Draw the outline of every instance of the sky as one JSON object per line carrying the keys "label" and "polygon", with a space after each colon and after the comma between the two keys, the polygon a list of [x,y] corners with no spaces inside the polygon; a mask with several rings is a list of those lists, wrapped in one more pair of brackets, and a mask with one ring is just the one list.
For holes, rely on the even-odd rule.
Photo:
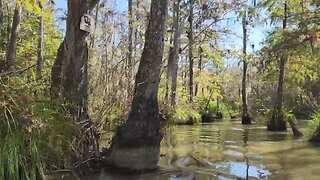
{"label": "sky", "polygon": [[[249,54],[253,54],[253,50],[250,46],[254,43],[255,51],[259,50],[263,47],[262,46],[261,42],[265,39],[267,35],[267,31],[271,28],[267,28],[263,25],[259,25],[261,26],[256,25],[253,29],[252,26],[249,31],[249,36],[248,47],[247,49]],[[241,50],[243,45],[242,44],[242,31],[241,20],[240,23],[234,24],[230,23],[225,25],[232,29],[233,33],[237,33],[237,36],[230,36],[227,38],[225,38],[223,43],[225,47],[228,46],[231,48],[233,46],[237,49]],[[116,10],[120,13],[125,13],[127,10],[127,0],[101,0],[101,2],[105,1],[114,2],[114,6]],[[55,3],[55,7],[61,10],[55,14],[55,15],[57,19],[64,16],[64,12],[66,11],[67,7],[67,0],[56,0]],[[60,21],[59,25],[60,31],[64,31],[65,27],[65,23]],[[233,63],[238,63],[236,62],[230,62]]]}
{"label": "sky", "polygon": [[[55,17],[58,19],[62,17],[64,17],[64,12],[66,12],[67,8],[67,0],[55,0],[55,8],[59,9],[60,10],[56,12]],[[119,12],[125,12],[127,9],[127,0],[100,0],[100,2],[108,1],[110,2],[115,1],[115,9]],[[60,26],[59,24],[60,30],[64,31],[65,27],[65,23],[63,22],[61,22]]]}
{"label": "sky", "polygon": [[65,0],[56,0],[55,3],[55,8],[59,10],[57,12],[56,10],[55,17],[56,18],[58,23],[59,23],[59,28],[62,32],[65,28],[65,24],[64,21],[60,21],[59,19],[64,16],[64,12],[66,11],[67,7],[67,1]]}

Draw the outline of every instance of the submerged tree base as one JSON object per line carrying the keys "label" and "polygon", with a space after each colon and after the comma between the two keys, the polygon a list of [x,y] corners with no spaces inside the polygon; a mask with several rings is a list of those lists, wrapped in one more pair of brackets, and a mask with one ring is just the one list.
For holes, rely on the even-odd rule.
{"label": "submerged tree base", "polygon": [[276,112],[275,111],[271,118],[268,124],[267,129],[268,131],[272,131],[279,132],[287,131],[286,121],[284,121],[284,116],[283,112],[279,111]]}
{"label": "submerged tree base", "polygon": [[274,126],[268,125],[267,128],[268,131],[280,132],[287,131],[287,127],[285,126]]}
{"label": "submerged tree base", "polygon": [[249,115],[246,115],[242,116],[242,123],[243,125],[247,125],[252,124],[252,119]]}
{"label": "submerged tree base", "polygon": [[223,115],[222,112],[218,111],[216,114],[216,117],[215,118],[220,120],[223,119]]}
{"label": "submerged tree base", "polygon": [[158,169],[158,162],[160,155],[160,147],[151,147],[145,146],[143,147],[133,147],[129,148],[113,147],[109,157],[107,157],[106,162],[107,166],[112,169],[118,170],[122,172],[133,173],[137,173],[154,171]]}
{"label": "submerged tree base", "polygon": [[[160,155],[160,144],[163,135],[160,131],[160,126],[159,122],[155,121],[150,124],[143,120],[138,121],[138,122],[128,119],[128,121],[121,127],[117,131],[116,135],[113,137],[111,146],[108,153],[104,154],[106,167],[115,170],[120,170],[121,172],[134,173],[139,173],[149,171],[153,171],[157,169],[158,162]],[[151,118],[152,115],[145,113],[147,115]],[[137,119],[138,115],[133,118]],[[156,120],[156,117],[152,118]]]}
{"label": "submerged tree base", "polygon": [[309,142],[314,143],[320,143],[320,132],[319,132],[315,134],[310,138],[312,139],[309,139]]}
{"label": "submerged tree base", "polygon": [[205,112],[201,114],[201,119],[203,123],[214,122],[214,115],[211,113]]}
{"label": "submerged tree base", "polygon": [[267,130],[270,131],[280,132],[287,131],[287,129],[286,122],[282,120],[283,121],[278,122],[277,124],[273,123],[269,123],[267,127]]}

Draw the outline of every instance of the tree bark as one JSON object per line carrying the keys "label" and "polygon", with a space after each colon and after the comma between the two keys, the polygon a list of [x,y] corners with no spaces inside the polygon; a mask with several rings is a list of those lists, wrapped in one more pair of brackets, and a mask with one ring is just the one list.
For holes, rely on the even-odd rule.
{"label": "tree bark", "polygon": [[71,110],[72,115],[76,116],[78,120],[85,119],[87,115],[88,85],[87,73],[88,57],[88,45],[86,39],[89,33],[80,30],[80,22],[81,18],[87,11],[91,11],[98,1],[99,0],[68,0],[68,16],[67,21],[66,34],[65,39],[61,48],[61,53],[65,55],[62,57],[61,76],[62,93],[64,98],[70,103],[72,104],[73,108]]}
{"label": "tree bark", "polygon": [[115,167],[125,169],[137,171],[153,170],[157,168],[160,152],[160,143],[162,136],[160,129],[159,112],[157,95],[160,78],[160,71],[162,62],[164,42],[164,34],[167,11],[167,0],[152,0],[151,5],[151,11],[148,25],[145,36],[145,45],[142,54],[138,72],[136,76],[134,97],[127,122],[119,128],[112,142],[110,157],[108,157],[109,162]]}
{"label": "tree bark", "polygon": [[[2,0],[0,0],[0,48],[1,50],[5,49],[5,45],[6,33],[4,31],[4,26],[5,28],[3,20],[4,18],[4,13]],[[0,57],[0,73],[4,70],[6,65],[6,60],[5,62],[4,57]]]}
{"label": "tree bark", "polygon": [[248,66],[247,57],[247,37],[248,39],[247,30],[247,18],[246,13],[248,12],[245,12],[245,14],[242,20],[243,34],[243,66],[242,85],[242,104],[243,102],[242,111],[242,124],[251,124],[251,118],[248,112],[247,97],[247,72]]}
{"label": "tree bark", "polygon": [[[4,13],[2,0],[0,0],[0,37],[1,35],[0,40],[0,48],[3,49],[4,49],[5,39],[5,33],[3,32],[4,28],[4,20],[3,22],[4,17]],[[1,58],[0,62],[2,60]],[[1,66],[0,68],[1,70]]]}
{"label": "tree bark", "polygon": [[169,102],[169,90],[172,70],[174,68],[172,67],[174,62],[174,47],[170,47],[169,50],[168,61],[167,65],[166,80],[165,94],[165,98],[166,102]]}
{"label": "tree bark", "polygon": [[98,17],[99,13],[99,9],[100,5],[99,6],[98,2],[95,8],[95,16],[94,20],[95,18],[94,30],[91,37],[91,48],[93,49],[95,45],[95,41],[96,35],[95,37],[97,26]]}
{"label": "tree bark", "polygon": [[[170,82],[172,71],[174,64],[174,50],[173,43],[174,29],[174,25],[173,23],[171,28],[173,33],[170,34],[170,42],[169,40],[170,46],[168,55],[167,70],[166,75],[166,79],[165,96],[166,104],[168,104],[169,100],[169,90]],[[177,11],[173,10],[173,20],[177,19],[176,18],[176,12]]]}
{"label": "tree bark", "polygon": [[[38,43],[37,60],[37,66],[36,70],[37,78],[38,80],[42,78],[42,73],[43,59],[43,55],[44,37],[44,21],[42,16],[40,17],[39,18],[39,26]],[[41,2],[39,2],[39,6],[41,10],[43,10],[43,6]]]}
{"label": "tree bark", "polygon": [[298,137],[303,136],[303,134],[299,129],[296,123],[291,119],[289,119],[289,123],[291,127],[294,137]]}
{"label": "tree bark", "polygon": [[132,83],[133,67],[133,35],[134,30],[133,25],[133,0],[128,0],[128,16],[129,22],[128,27],[129,25],[128,40],[128,46],[127,63],[127,72],[126,72],[128,80],[127,89],[128,93],[127,91],[128,98],[130,98],[132,94]]}
{"label": "tree bark", "polygon": [[[9,43],[10,39],[10,38],[11,32],[10,34],[11,30],[11,26],[10,25],[12,24],[11,19],[10,13],[7,13],[7,17],[6,18],[7,22],[6,33],[6,42]],[[6,8],[7,12],[11,11],[10,10],[10,8],[8,4],[7,3]]]}
{"label": "tree bark", "polygon": [[[277,88],[276,99],[274,108],[272,116],[268,124],[268,128],[267,126],[268,131],[285,131],[287,130],[286,123],[284,119],[283,108],[283,93],[284,79],[285,67],[286,59],[283,54],[281,58],[280,57],[279,72],[278,86]],[[287,24],[287,4],[285,1],[284,8],[283,28],[285,31]]]}
{"label": "tree bark", "polygon": [[10,38],[7,50],[6,57],[6,65],[7,63],[6,70],[8,71],[14,66],[14,62],[16,57],[16,52],[18,35],[20,27],[21,15],[21,6],[16,5],[14,12],[14,15],[11,30]]}
{"label": "tree bark", "polygon": [[3,19],[4,15],[3,6],[2,0],[0,0],[0,21],[1,31],[3,27],[2,28],[3,23]]}
{"label": "tree bark", "polygon": [[174,22],[174,28],[175,32],[174,36],[173,45],[174,50],[172,55],[173,61],[172,69],[170,70],[171,74],[171,106],[174,111],[176,104],[176,96],[177,86],[178,68],[178,57],[180,46],[181,29],[180,26],[180,6],[181,0],[177,0],[175,4],[175,12],[176,14]]}
{"label": "tree bark", "polygon": [[193,66],[194,62],[193,55],[193,46],[194,42],[193,35],[193,19],[194,17],[193,12],[194,4],[194,0],[189,0],[189,19],[188,17],[189,25],[189,30],[188,34],[189,44],[188,43],[189,49],[189,102],[193,102],[193,82]]}
{"label": "tree bark", "polygon": [[65,45],[64,40],[60,45],[58,49],[57,55],[54,63],[51,70],[51,86],[50,91],[51,95],[51,99],[55,99],[61,96],[61,91],[62,85],[61,87],[62,77],[62,67],[63,61],[66,57],[64,56],[66,55],[65,50]]}
{"label": "tree bark", "polygon": [[128,14],[129,24],[128,41],[128,67],[129,69],[132,68],[132,64],[133,48],[133,0],[128,0]]}
{"label": "tree bark", "polygon": [[268,124],[268,125],[267,129],[270,131],[285,131],[287,130],[286,123],[284,119],[283,108],[283,91],[284,79],[285,63],[286,59],[283,57],[280,58],[280,62],[279,69],[280,69],[278,83],[277,91],[276,95],[276,99],[274,108],[271,119]]}
{"label": "tree bark", "polygon": [[[199,47],[199,58],[198,67],[199,73],[199,77],[201,77],[202,65],[203,51],[202,47]],[[195,96],[197,96],[199,87],[199,82],[196,83],[195,92]]]}
{"label": "tree bark", "polygon": [[66,102],[71,115],[74,119],[76,121],[82,124],[85,129],[87,137],[87,142],[83,150],[83,158],[87,158],[92,155],[91,152],[98,153],[96,133],[93,128],[93,124],[88,115],[88,44],[86,39],[89,34],[87,32],[80,30],[80,21],[83,15],[89,11],[90,12],[98,2],[100,0],[68,0],[68,11],[66,33],[64,40],[58,50],[57,57],[51,72],[52,76],[51,91],[52,98],[62,96]]}

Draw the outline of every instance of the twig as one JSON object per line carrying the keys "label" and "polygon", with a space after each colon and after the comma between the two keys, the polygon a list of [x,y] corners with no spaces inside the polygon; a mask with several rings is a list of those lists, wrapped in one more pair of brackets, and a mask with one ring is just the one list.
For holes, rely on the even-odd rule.
{"label": "twig", "polygon": [[14,71],[7,72],[3,73],[0,73],[0,78],[7,77],[7,76],[20,75],[26,71],[38,65],[36,64],[34,64],[26,68]]}

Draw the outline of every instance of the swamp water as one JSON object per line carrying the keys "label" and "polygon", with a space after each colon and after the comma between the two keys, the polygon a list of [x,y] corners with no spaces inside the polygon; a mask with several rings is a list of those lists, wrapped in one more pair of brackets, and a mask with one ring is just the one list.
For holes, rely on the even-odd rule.
{"label": "swamp water", "polygon": [[[265,126],[257,125],[243,126],[240,121],[226,120],[209,124],[202,124],[191,126],[176,126],[169,130],[162,142],[161,153],[162,155],[159,162],[160,169],[156,172],[148,174],[134,176],[124,175],[116,175],[104,172],[80,178],[86,180],[180,180],[184,180],[193,179],[194,176],[196,180],[218,179],[224,180],[231,179],[287,179],[291,180],[298,179],[316,180],[320,179],[320,146],[316,146],[311,144],[307,141],[308,135],[296,140],[292,135],[291,129],[286,132],[268,132]],[[306,121],[300,121],[299,126],[304,133],[307,134]]]}

